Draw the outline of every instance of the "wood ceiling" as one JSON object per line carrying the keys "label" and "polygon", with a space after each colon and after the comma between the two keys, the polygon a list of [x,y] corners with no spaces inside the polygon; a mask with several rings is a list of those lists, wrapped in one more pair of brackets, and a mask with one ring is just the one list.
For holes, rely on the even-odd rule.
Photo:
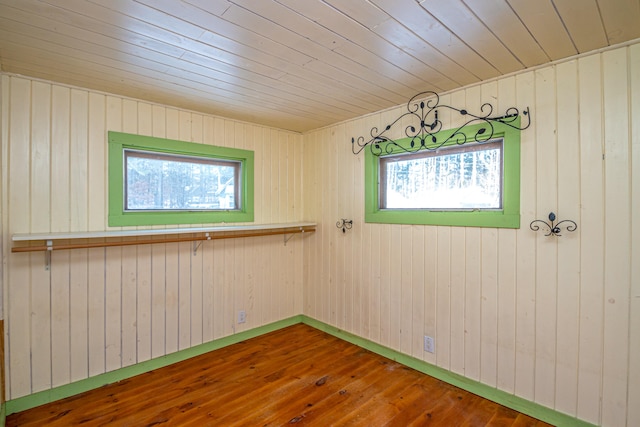
{"label": "wood ceiling", "polygon": [[640,38],[640,0],[91,0],[0,0],[0,70],[20,74],[301,132],[405,103],[414,94],[427,90],[442,92],[574,55]]}

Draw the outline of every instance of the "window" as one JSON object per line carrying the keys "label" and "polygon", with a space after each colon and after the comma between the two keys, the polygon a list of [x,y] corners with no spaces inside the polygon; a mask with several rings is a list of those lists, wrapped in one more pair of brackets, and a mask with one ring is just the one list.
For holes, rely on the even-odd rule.
{"label": "window", "polygon": [[189,224],[224,222],[253,222],[253,151],[226,148],[115,132],[109,132],[109,226],[134,225]]}
{"label": "window", "polygon": [[154,211],[237,210],[241,205],[238,192],[242,162],[238,161],[215,159],[124,149],[125,167],[124,206],[125,212],[144,211]]}
{"label": "window", "polygon": [[[365,150],[365,222],[444,225],[519,228],[520,217],[519,206],[520,165],[519,130],[500,123],[494,123],[493,140],[485,142],[468,142],[459,146],[453,139],[438,150],[424,150],[409,154],[395,154],[377,157]],[[473,125],[462,130],[470,140],[483,125]],[[409,148],[410,138],[394,142],[399,145]],[[441,131],[437,136],[443,140],[454,131]]]}
{"label": "window", "polygon": [[411,154],[404,154],[381,157],[379,161],[380,173],[380,209],[430,209],[453,210],[476,209],[500,209],[502,205],[502,139],[485,143],[468,143],[462,146],[448,147],[438,151],[423,151]]}

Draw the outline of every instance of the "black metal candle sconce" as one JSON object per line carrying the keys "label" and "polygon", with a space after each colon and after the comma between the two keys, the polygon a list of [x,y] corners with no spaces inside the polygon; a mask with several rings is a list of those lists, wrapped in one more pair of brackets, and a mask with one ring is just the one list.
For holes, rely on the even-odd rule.
{"label": "black metal candle sconce", "polygon": [[[540,230],[541,228],[550,230],[544,235],[547,236],[553,235],[559,237],[562,230],[561,227],[564,224],[566,231],[572,232],[577,229],[577,225],[574,221],[570,220],[563,220],[555,223],[556,217],[555,213],[550,212],[548,216],[549,222],[542,220],[535,220],[530,223],[531,230],[536,231]],[[543,225],[538,225],[537,223],[541,223]]]}
{"label": "black metal candle sconce", "polygon": [[[412,153],[422,150],[436,150],[447,144],[454,143],[461,145],[470,142],[486,142],[492,139],[494,135],[496,122],[522,131],[531,125],[531,117],[528,107],[521,111],[515,107],[506,108],[504,115],[493,116],[494,108],[490,103],[482,103],[479,114],[472,114],[467,109],[441,104],[439,95],[432,91],[424,91],[413,96],[407,103],[407,111],[401,115],[381,130],[377,127],[371,128],[370,133],[371,138],[366,141],[364,136],[351,139],[353,154],[358,154],[368,146],[374,156],[387,155],[404,152]],[[461,126],[457,126],[453,131],[437,135],[443,128],[443,124],[438,115],[438,109],[449,110],[460,115],[466,121]],[[411,139],[408,145],[398,144],[386,134],[389,130],[405,117],[411,118],[416,124],[407,125],[404,130],[406,137]],[[465,128],[472,125],[481,125],[475,128],[471,137],[465,132]],[[523,118],[522,123],[518,120],[522,114]]]}
{"label": "black metal candle sconce", "polygon": [[346,230],[348,230],[352,229],[353,224],[353,220],[343,219],[340,220],[336,222],[336,227],[338,228],[342,228],[342,232],[346,234]]}

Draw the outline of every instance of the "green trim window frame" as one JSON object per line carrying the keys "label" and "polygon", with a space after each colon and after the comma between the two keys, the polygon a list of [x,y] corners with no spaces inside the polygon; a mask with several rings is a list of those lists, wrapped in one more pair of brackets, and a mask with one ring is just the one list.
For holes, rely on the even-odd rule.
{"label": "green trim window frame", "polygon": [[[174,224],[193,224],[249,222],[254,221],[254,151],[223,147],[109,131],[108,136],[109,150],[108,157],[109,203],[108,226],[144,226]],[[125,169],[126,157],[132,153],[143,153],[140,157],[163,159],[185,159],[191,163],[198,163],[214,165],[229,165],[235,169],[235,181],[233,198],[238,206],[233,209],[187,209],[183,210],[157,209],[127,209],[125,198],[126,192]]]}
{"label": "green trim window frame", "polygon": [[[494,122],[494,131],[491,141],[502,139],[502,206],[498,209],[390,209],[381,208],[380,189],[381,176],[380,167],[380,160],[385,156],[376,156],[369,150],[365,150],[365,222],[372,223],[408,224],[454,226],[510,228],[520,228],[520,130],[505,124]],[[461,132],[465,134],[470,141],[474,141],[474,136],[480,128],[488,126],[485,124],[466,126]],[[457,129],[443,130],[437,134],[439,140],[445,139],[454,133]],[[411,141],[410,137],[394,142],[408,148]],[[457,146],[456,139],[452,138],[443,148]],[[385,151],[385,145],[380,143],[383,154]],[[518,127],[519,119],[511,124]],[[474,142],[466,144],[484,144]]]}

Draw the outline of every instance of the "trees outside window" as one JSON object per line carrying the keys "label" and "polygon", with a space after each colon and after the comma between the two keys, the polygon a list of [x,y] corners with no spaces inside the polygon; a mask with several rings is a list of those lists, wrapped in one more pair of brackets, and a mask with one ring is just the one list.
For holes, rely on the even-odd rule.
{"label": "trees outside window", "polygon": [[143,226],[169,224],[192,224],[250,222],[254,220],[253,203],[254,155],[252,151],[109,131],[109,226]]}
{"label": "trees outside window", "polygon": [[[374,223],[411,224],[509,228],[520,228],[520,136],[519,121],[507,124],[497,122],[492,124],[492,140],[477,143],[476,137],[487,124],[471,125],[437,132],[438,141],[449,141],[435,149],[416,148],[414,139],[408,138],[377,144],[375,152],[365,149],[365,222]],[[394,153],[380,156],[375,153]],[[461,134],[467,137],[454,137]]]}
{"label": "trees outside window", "polygon": [[500,209],[502,205],[502,139],[490,142],[469,144],[447,148],[437,151],[424,151],[408,155],[395,155],[380,158],[380,209]]}

